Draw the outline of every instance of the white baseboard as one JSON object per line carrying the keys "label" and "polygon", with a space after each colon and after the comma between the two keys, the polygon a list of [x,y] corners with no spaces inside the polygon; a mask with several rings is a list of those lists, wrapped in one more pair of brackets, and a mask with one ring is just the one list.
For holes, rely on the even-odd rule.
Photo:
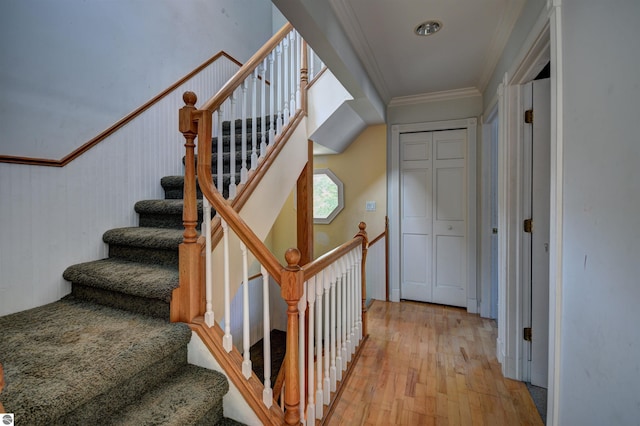
{"label": "white baseboard", "polygon": [[474,299],[468,299],[467,302],[467,311],[468,313],[477,314],[479,311],[478,307],[478,303],[477,299],[473,298]]}
{"label": "white baseboard", "polygon": [[400,290],[398,289],[391,289],[390,295],[389,297],[391,302],[399,302],[400,300]]}

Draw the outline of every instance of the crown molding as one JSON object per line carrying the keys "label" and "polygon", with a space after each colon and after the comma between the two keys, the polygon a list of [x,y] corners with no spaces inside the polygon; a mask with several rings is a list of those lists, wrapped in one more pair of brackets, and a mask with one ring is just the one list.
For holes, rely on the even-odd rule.
{"label": "crown molding", "polygon": [[386,100],[390,98],[389,90],[379,66],[375,58],[374,51],[368,42],[363,31],[357,14],[347,0],[329,0],[336,14],[336,16],[343,28],[347,37],[353,44],[354,49],[377,90],[381,97]]}
{"label": "crown molding", "polygon": [[444,91],[428,93],[392,98],[388,106],[392,107],[418,104],[439,101],[445,101],[465,98],[482,96],[481,92],[476,87],[470,87],[466,88]]}

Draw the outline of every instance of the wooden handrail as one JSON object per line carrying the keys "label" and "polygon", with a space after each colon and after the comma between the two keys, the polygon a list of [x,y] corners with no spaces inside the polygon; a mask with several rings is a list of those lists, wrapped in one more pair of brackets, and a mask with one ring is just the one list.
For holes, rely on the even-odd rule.
{"label": "wooden handrail", "polygon": [[248,76],[254,71],[279,43],[294,27],[289,23],[286,23],[277,33],[273,35],[265,45],[253,55],[235,75],[211,98],[200,108],[206,110],[212,113],[218,109],[226,99],[232,95],[235,89],[237,89]]}
{"label": "wooden handrail", "polygon": [[59,160],[44,158],[4,155],[0,155],[0,163],[5,163],[29,165],[36,166],[63,167],[70,163],[120,129],[164,98],[169,94],[205,68],[222,57],[225,57],[242,68],[243,64],[224,51],[220,51],[196,68],[148,101],[124,117],[102,132]]}
{"label": "wooden handrail", "polygon": [[306,281],[316,275],[327,267],[332,264],[338,259],[357,247],[363,244],[363,237],[359,234],[352,239],[326,253],[317,259],[302,267],[304,274],[304,280]]}
{"label": "wooden handrail", "polygon": [[[180,270],[180,297],[189,299],[184,303],[190,307],[182,310],[188,314],[182,317],[191,322],[198,309],[196,300],[201,291],[187,288],[202,286],[199,275],[201,261],[182,259],[183,253],[193,259],[202,259],[202,246],[195,234],[196,205],[195,200],[195,169],[194,141],[197,134],[197,174],[201,192],[215,210],[220,218],[215,220],[224,221],[266,271],[280,286],[281,296],[287,305],[287,337],[284,370],[284,422],[289,425],[299,424],[300,418],[299,406],[300,402],[298,358],[299,328],[299,303],[304,291],[304,284],[307,278],[314,275],[361,244],[363,248],[363,259],[366,258],[367,237],[364,223],[359,224],[360,231],[355,238],[308,265],[306,269],[300,267],[301,254],[298,249],[289,249],[285,255],[287,265],[283,266],[240,216],[238,206],[245,203],[248,198],[247,191],[240,191],[236,201],[227,201],[215,186],[212,174],[212,143],[214,114],[235,91],[263,62],[292,30],[292,26],[288,23],[262,47],[218,92],[199,109],[195,107],[197,96],[191,92],[186,92],[183,97],[185,104],[179,115],[180,130],[185,136],[187,152],[185,159],[185,184],[183,221],[185,226],[184,241],[181,245]],[[280,131],[281,121],[278,125],[278,136],[281,140],[290,135],[306,113],[306,106],[302,95],[302,104],[292,117],[286,106],[286,127]],[[253,187],[250,182],[258,180],[275,157],[276,153],[271,157],[267,156],[260,167],[245,183],[245,187]],[[299,90],[303,91],[307,88],[306,56],[303,52]],[[217,231],[211,231],[218,239],[221,234]],[[276,144],[272,151],[282,148]]]}
{"label": "wooden handrail", "polygon": [[208,110],[199,110],[193,113],[198,116],[197,122],[198,128],[198,154],[197,175],[205,178],[199,180],[200,189],[205,197],[210,201],[212,206],[238,236],[242,236],[243,242],[256,258],[267,270],[274,279],[279,282],[283,267],[275,257],[240,216],[223,197],[214,186],[211,174],[211,164],[212,116]]}

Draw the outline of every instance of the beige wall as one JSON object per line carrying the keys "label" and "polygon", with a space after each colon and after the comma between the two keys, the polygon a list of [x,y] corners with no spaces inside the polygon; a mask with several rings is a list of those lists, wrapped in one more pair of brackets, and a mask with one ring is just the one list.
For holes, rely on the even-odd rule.
{"label": "beige wall", "polygon": [[[386,211],[386,144],[387,132],[386,125],[377,125],[366,128],[342,154],[317,156],[314,159],[314,168],[330,168],[344,184],[345,207],[329,225],[314,224],[314,254],[316,258],[353,237],[358,231],[358,222],[365,221],[370,239],[374,238],[384,231]],[[285,265],[284,254],[288,248],[296,246],[296,214],[295,199],[292,191],[275,223],[268,238],[272,252]],[[376,201],[376,212],[365,212],[365,201]]]}
{"label": "beige wall", "polygon": [[[383,232],[384,228],[387,201],[386,196],[386,125],[377,125],[366,128],[342,154],[317,156],[314,159],[314,169],[328,168],[344,183],[345,207],[329,225],[319,224],[314,225],[314,254],[316,258],[353,237],[358,231],[358,223],[363,220],[367,225],[367,231],[371,239]],[[365,201],[376,201],[376,212],[365,211]]]}
{"label": "beige wall", "polygon": [[294,199],[295,188],[290,194],[272,228],[268,238],[270,244],[265,243],[283,266],[286,264],[284,255],[287,249],[297,246],[296,217],[295,197]]}

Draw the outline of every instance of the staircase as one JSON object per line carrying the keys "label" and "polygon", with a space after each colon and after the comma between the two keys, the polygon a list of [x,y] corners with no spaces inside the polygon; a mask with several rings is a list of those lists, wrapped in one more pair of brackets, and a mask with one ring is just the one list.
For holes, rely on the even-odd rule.
{"label": "staircase", "polygon": [[[5,408],[16,415],[16,423],[33,425],[66,424],[180,425],[197,424],[236,424],[233,420],[223,418],[222,399],[229,387],[226,376],[217,372],[187,364],[187,344],[191,337],[191,329],[184,323],[169,323],[171,294],[178,285],[178,246],[182,242],[183,176],[168,176],[161,180],[166,199],[139,201],[134,207],[140,218],[138,227],[112,229],[104,233],[103,239],[109,246],[109,258],[69,266],[62,276],[72,284],[72,294],[55,303],[0,318],[0,356],[5,366],[7,386],[2,395]],[[226,122],[224,136],[224,178],[230,181],[230,124]],[[238,183],[240,178],[241,159],[239,153],[235,156]],[[202,222],[202,201],[198,200],[199,221]],[[262,372],[262,365],[255,363],[255,369]],[[214,159],[218,144],[214,137]],[[215,177],[217,161],[213,161],[213,172]]]}

